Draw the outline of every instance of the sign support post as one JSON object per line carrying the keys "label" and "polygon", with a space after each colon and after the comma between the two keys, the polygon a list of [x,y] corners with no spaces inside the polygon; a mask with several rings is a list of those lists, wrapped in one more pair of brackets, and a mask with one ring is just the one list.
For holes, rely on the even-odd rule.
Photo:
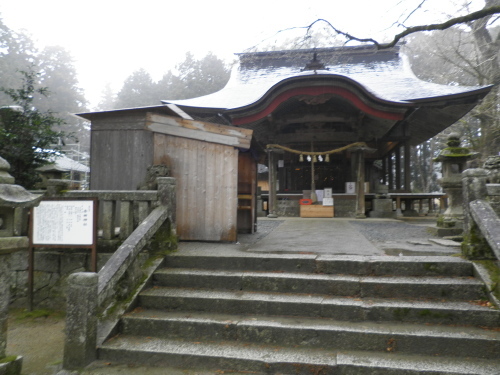
{"label": "sign support post", "polygon": [[29,238],[28,269],[28,305],[29,311],[33,311],[34,266],[35,261],[34,256],[34,248],[86,248],[91,249],[91,272],[97,272],[97,219],[98,215],[97,204],[97,198],[89,199],[56,198],[56,199],[43,199],[38,206],[31,209]]}

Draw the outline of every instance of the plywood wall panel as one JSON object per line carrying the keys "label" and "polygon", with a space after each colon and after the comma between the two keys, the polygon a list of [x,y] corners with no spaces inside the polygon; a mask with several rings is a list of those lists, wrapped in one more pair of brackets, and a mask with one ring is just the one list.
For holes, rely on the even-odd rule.
{"label": "plywood wall panel", "polygon": [[183,240],[226,241],[236,241],[237,172],[237,166],[238,150],[228,146],[162,134],[155,134],[154,141],[154,163],[162,163],[170,166],[172,176],[177,179],[177,228],[179,236]]}

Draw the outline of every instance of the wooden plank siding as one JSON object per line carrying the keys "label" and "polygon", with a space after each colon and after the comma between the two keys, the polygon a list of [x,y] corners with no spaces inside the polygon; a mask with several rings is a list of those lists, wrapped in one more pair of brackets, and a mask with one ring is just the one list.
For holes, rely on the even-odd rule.
{"label": "wooden plank siding", "polygon": [[172,176],[177,179],[177,231],[181,240],[228,241],[237,241],[237,191],[238,151],[234,147],[164,134],[154,133],[154,153],[153,160],[154,164],[164,164],[170,167]]}
{"label": "wooden plank siding", "polygon": [[90,167],[91,171],[90,184],[91,190],[135,190],[140,183],[144,180],[147,168],[153,163],[153,134],[143,130],[96,130],[93,123],[91,137],[91,154]]}
{"label": "wooden plank siding", "polygon": [[253,131],[250,130],[176,117],[154,111],[149,108],[87,114],[83,116],[91,121],[91,190],[135,190],[144,180],[148,166],[155,164],[163,164],[170,167],[171,175],[177,179],[177,230],[181,240],[218,241],[237,241],[238,171],[238,159],[239,149],[249,149]]}

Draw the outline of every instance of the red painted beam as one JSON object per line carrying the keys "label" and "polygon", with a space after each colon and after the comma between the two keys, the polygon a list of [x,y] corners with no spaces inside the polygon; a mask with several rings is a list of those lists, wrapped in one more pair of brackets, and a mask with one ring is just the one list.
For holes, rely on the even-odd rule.
{"label": "red painted beam", "polygon": [[280,104],[293,97],[303,95],[318,96],[324,94],[332,94],[337,95],[351,102],[358,109],[370,115],[381,118],[391,120],[399,120],[403,119],[404,115],[403,113],[397,113],[379,110],[372,107],[363,102],[360,98],[350,91],[346,89],[337,87],[322,86],[320,87],[307,87],[290,89],[278,95],[266,108],[259,112],[252,115],[233,119],[233,125],[241,125],[253,122],[261,119],[272,113]]}

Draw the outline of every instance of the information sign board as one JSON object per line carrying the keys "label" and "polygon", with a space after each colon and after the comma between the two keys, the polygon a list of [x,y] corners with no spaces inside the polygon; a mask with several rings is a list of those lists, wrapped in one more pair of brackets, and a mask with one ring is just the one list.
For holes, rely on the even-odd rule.
{"label": "information sign board", "polygon": [[33,296],[35,260],[34,253],[35,248],[91,248],[91,267],[93,272],[97,272],[97,199],[51,199],[49,198],[41,201],[37,207],[32,208],[30,218],[30,233],[29,237],[30,243],[28,257],[28,305],[30,312],[33,308]]}
{"label": "information sign board", "polygon": [[94,213],[94,201],[90,200],[42,200],[38,207],[34,207],[33,212],[33,245],[85,245],[92,246],[94,242],[94,227],[93,223]]}

